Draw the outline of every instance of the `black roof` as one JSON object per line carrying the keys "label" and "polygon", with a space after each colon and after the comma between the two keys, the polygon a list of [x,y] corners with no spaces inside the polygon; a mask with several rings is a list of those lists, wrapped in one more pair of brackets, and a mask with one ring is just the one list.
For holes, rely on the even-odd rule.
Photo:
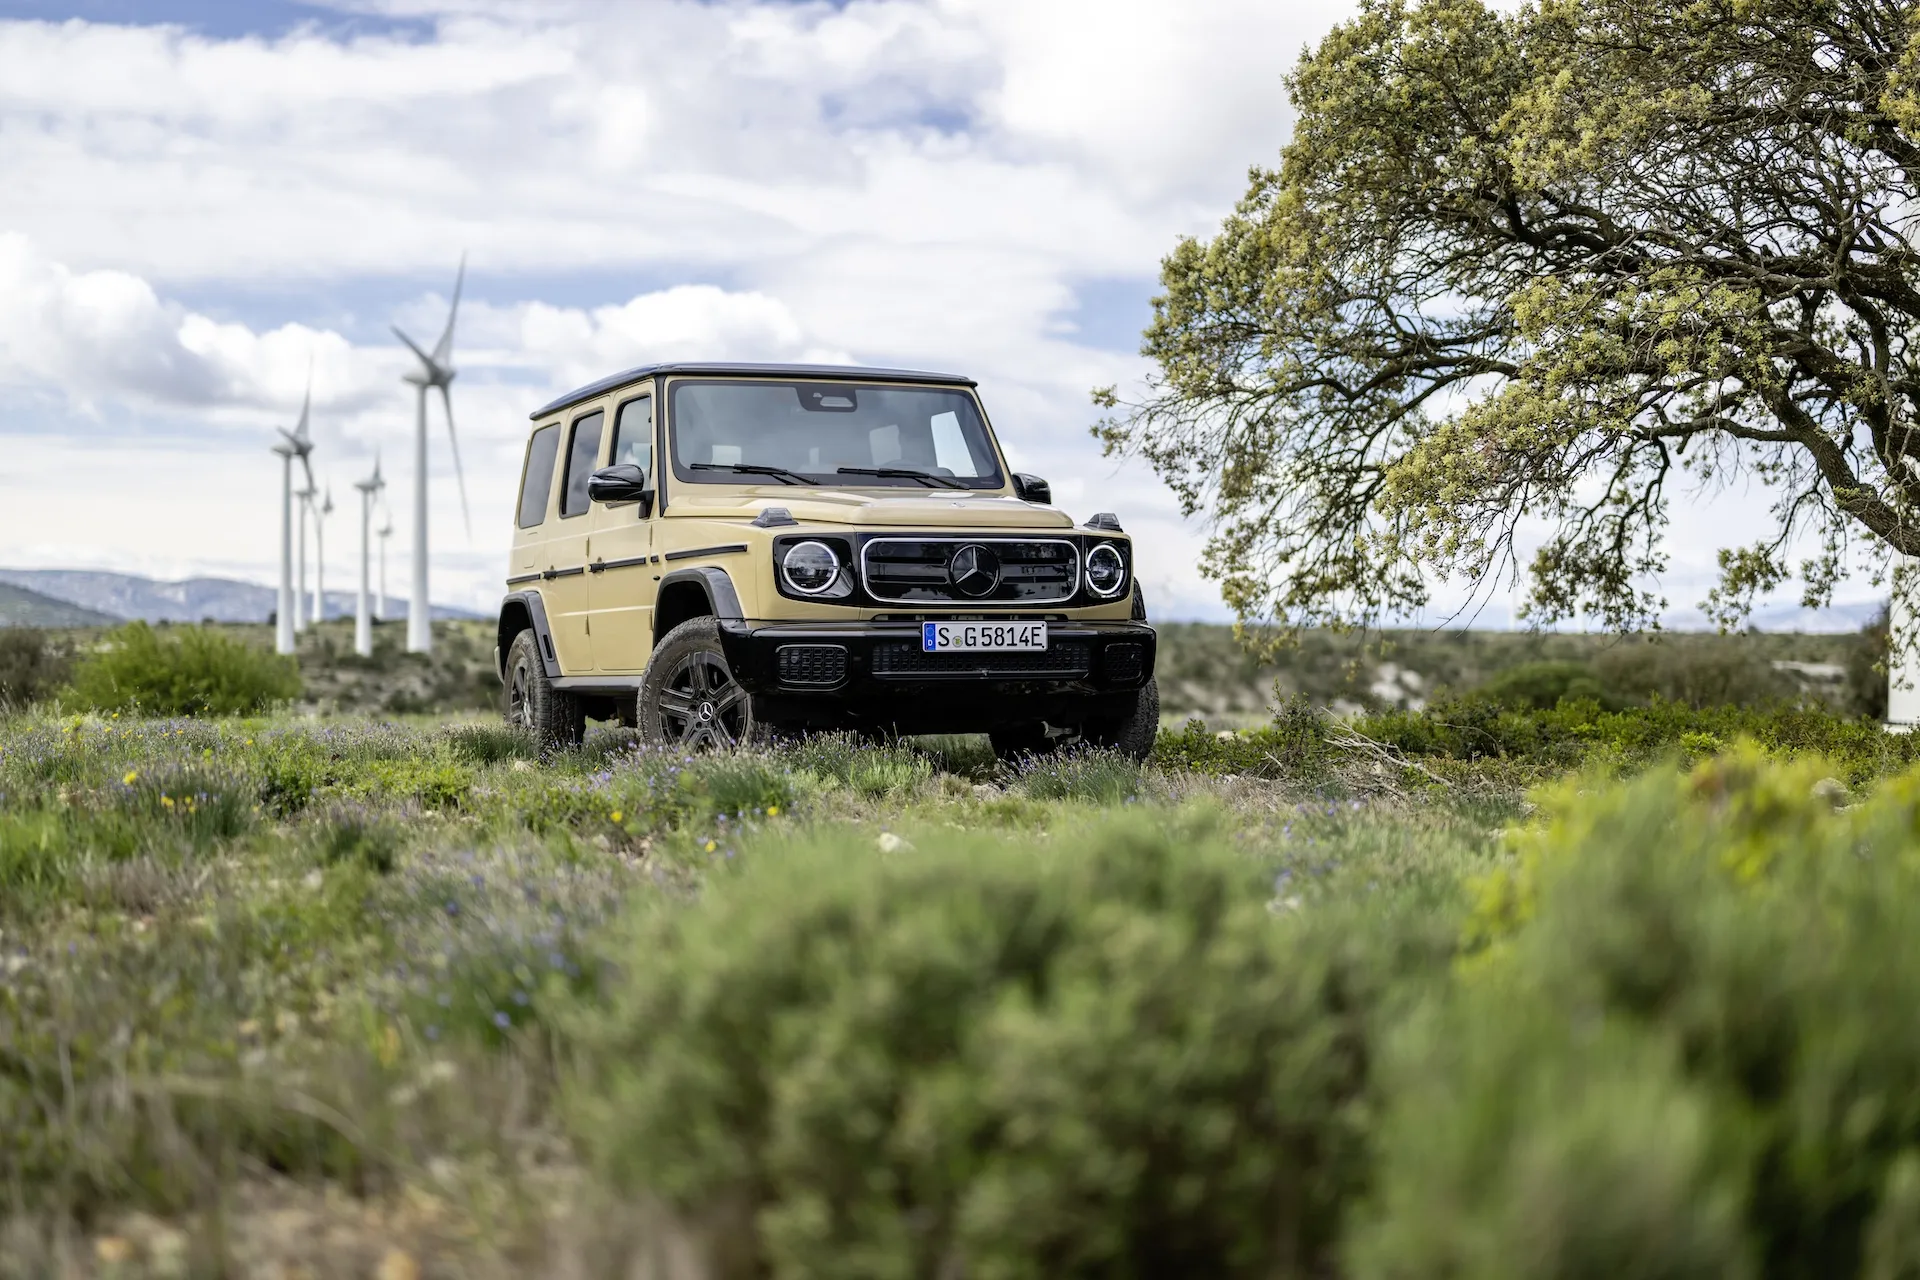
{"label": "black roof", "polygon": [[959,375],[924,371],[854,366],[803,364],[705,362],[668,362],[640,366],[599,380],[571,391],[536,410],[529,417],[535,419],[595,397],[609,390],[643,378],[659,374],[715,375],[722,376],[821,377],[865,380],[973,386],[976,380]]}

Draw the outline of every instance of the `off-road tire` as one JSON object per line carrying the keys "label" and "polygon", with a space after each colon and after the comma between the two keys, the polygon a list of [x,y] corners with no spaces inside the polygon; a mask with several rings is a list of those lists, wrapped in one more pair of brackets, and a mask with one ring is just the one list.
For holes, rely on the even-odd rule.
{"label": "off-road tire", "polygon": [[690,750],[756,745],[766,736],[754,719],[750,695],[733,679],[720,644],[718,622],[713,616],[701,616],[677,625],[656,647],[644,672],[637,705],[638,730],[643,740]]}
{"label": "off-road tire", "polygon": [[1129,713],[1113,719],[1090,721],[1082,726],[1081,741],[1088,745],[1115,750],[1143,764],[1151,754],[1159,724],[1159,704],[1156,680],[1149,680],[1139,691],[1135,702]]}
{"label": "off-road tire", "polygon": [[577,747],[584,738],[585,718],[579,699],[554,687],[545,672],[535,632],[527,628],[516,635],[509,648],[505,665],[504,716],[508,723],[530,731],[542,755]]}

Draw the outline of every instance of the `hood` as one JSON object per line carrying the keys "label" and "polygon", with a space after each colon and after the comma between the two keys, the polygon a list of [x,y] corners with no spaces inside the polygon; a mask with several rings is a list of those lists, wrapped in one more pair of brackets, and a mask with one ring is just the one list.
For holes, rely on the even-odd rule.
{"label": "hood", "polygon": [[678,486],[670,493],[669,517],[752,520],[766,507],[785,507],[801,524],[843,524],[851,526],[1024,528],[1029,529],[1072,529],[1073,519],[1055,508],[1037,505],[1003,494],[973,494],[955,490],[915,491],[895,496],[856,491],[806,490],[775,485],[721,489],[717,492],[700,492],[708,486]]}

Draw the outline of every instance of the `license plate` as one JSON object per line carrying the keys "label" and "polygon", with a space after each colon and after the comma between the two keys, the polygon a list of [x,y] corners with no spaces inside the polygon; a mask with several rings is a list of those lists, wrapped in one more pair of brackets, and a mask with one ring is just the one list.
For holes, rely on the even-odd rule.
{"label": "license plate", "polygon": [[923,623],[922,646],[924,652],[985,651],[1045,651],[1047,647],[1047,624],[1043,622],[997,623],[929,623]]}

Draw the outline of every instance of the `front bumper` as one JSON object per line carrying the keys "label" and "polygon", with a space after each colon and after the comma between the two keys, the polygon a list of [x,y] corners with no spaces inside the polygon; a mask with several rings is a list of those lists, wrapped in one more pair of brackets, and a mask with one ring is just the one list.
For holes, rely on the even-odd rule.
{"label": "front bumper", "polygon": [[794,729],[860,728],[906,733],[971,733],[1043,722],[1061,727],[1130,714],[1155,665],[1155,631],[1146,623],[1049,621],[1046,653],[922,654],[918,621],[854,623],[722,623],[720,639],[731,673],[752,696],[757,720]]}

